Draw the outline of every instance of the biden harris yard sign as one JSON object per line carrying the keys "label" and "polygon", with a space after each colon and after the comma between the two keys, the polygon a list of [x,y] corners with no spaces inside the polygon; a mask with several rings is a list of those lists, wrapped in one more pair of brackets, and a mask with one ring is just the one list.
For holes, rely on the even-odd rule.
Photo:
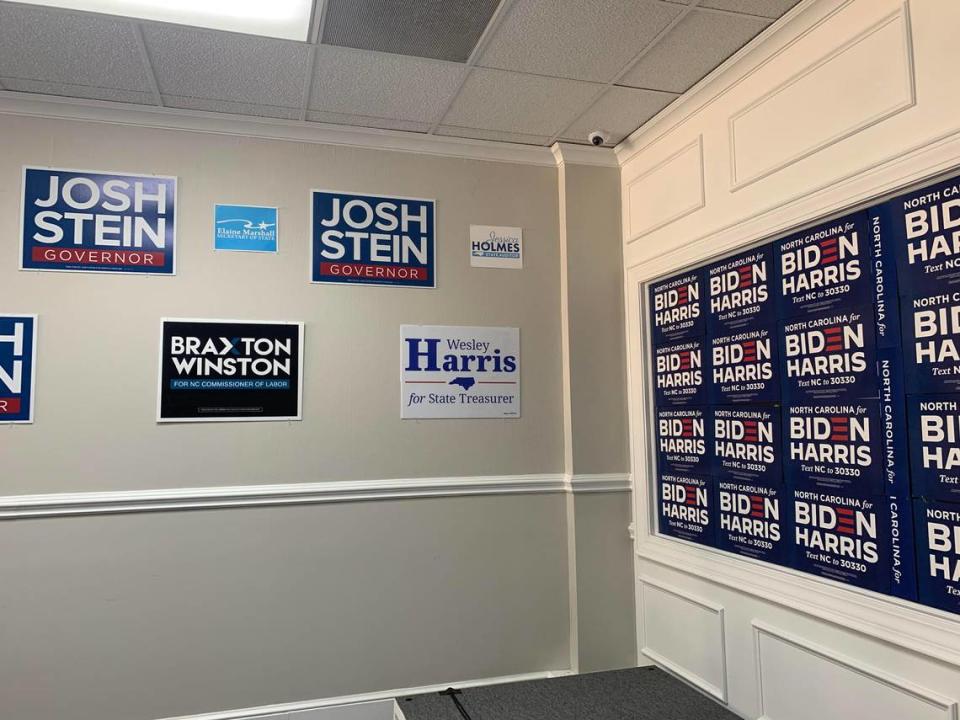
{"label": "biden harris yard sign", "polygon": [[433,200],[355,194],[314,190],[311,195],[311,281],[317,283],[384,285],[407,287],[435,287],[435,204]]}
{"label": "biden harris yard sign", "polygon": [[401,331],[401,418],[515,418],[520,416],[520,332],[517,328],[427,326],[403,325]]}
{"label": "biden harris yard sign", "polygon": [[164,275],[175,275],[176,178],[159,176],[29,167],[25,167],[23,176],[20,269],[25,270],[132,273]]}

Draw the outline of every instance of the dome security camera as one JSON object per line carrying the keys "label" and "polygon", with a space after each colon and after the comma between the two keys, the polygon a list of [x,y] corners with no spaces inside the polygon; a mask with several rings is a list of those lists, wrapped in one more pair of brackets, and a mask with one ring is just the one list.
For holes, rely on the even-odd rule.
{"label": "dome security camera", "polygon": [[602,130],[595,130],[588,135],[588,139],[590,143],[594,146],[601,146],[607,142],[608,138],[607,133]]}

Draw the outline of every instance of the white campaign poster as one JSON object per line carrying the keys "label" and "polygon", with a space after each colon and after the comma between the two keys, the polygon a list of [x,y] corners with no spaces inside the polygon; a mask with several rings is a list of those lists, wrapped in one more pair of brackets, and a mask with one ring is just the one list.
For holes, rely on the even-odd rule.
{"label": "white campaign poster", "polygon": [[520,328],[403,325],[401,329],[401,417],[405,419],[452,418],[516,418],[520,416]]}
{"label": "white campaign poster", "polygon": [[522,246],[522,228],[515,227],[470,225],[470,254],[471,266],[476,267],[517,269],[522,269],[523,265]]}

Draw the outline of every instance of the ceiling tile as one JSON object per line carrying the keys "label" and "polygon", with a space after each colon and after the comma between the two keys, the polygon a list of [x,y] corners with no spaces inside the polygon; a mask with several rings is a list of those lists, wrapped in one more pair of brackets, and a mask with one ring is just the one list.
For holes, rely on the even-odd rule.
{"label": "ceiling tile", "polygon": [[799,2],[799,0],[701,0],[700,6],[710,8],[745,13],[773,18],[778,18]]}
{"label": "ceiling tile", "polygon": [[397,130],[412,132],[426,132],[432,127],[431,123],[402,120],[378,117],[318,111],[308,111],[307,120],[315,122],[357,126],[371,128]]}
{"label": "ceiling tile", "polygon": [[299,120],[301,115],[301,108],[297,107],[273,106],[223,100],[163,94],[162,98],[164,105],[171,108],[186,109],[269,118],[275,118],[293,120]]}
{"label": "ceiling tile", "polygon": [[166,95],[291,108],[299,108],[302,103],[308,53],[308,45],[290,41],[152,23],[144,26],[144,37],[161,92]]}
{"label": "ceiling tile", "polygon": [[661,92],[622,87],[612,87],[589,110],[562,133],[563,138],[576,142],[587,142],[587,137],[590,132],[600,129],[608,133],[610,137],[610,144],[616,144],[651,118],[675,99],[678,95]]}
{"label": "ceiling tile", "polygon": [[626,73],[617,83],[623,85],[683,93],[766,27],[771,21],[747,16],[694,10],[682,20]]}
{"label": "ceiling tile", "polygon": [[610,82],[619,71],[679,14],[682,8],[646,0],[517,0],[499,26],[483,52],[478,64],[487,67],[600,82]]}
{"label": "ceiling tile", "polygon": [[0,86],[11,91],[98,100],[127,103],[156,105],[156,101],[152,93],[121,89],[96,87],[10,78],[0,78]]}
{"label": "ceiling tile", "polygon": [[459,87],[467,68],[463,65],[390,54],[366,52],[353,49],[319,46],[310,104],[312,110],[432,123],[437,121]]}
{"label": "ceiling tile", "polygon": [[521,144],[544,145],[548,142],[551,136],[543,135],[542,136],[519,133],[481,130],[456,126],[440,125],[434,134],[445,136],[494,141],[517,143]]}
{"label": "ceiling tile", "polygon": [[142,57],[129,21],[98,16],[20,6],[0,3],[0,76],[27,81],[40,81],[71,86],[149,91],[150,85]]}
{"label": "ceiling tile", "polygon": [[485,69],[475,69],[471,73],[443,121],[444,125],[510,132],[552,136],[566,127],[602,87],[593,83]]}
{"label": "ceiling tile", "polygon": [[500,0],[328,0],[325,16],[322,42],[331,45],[460,62],[467,60],[497,7]]}

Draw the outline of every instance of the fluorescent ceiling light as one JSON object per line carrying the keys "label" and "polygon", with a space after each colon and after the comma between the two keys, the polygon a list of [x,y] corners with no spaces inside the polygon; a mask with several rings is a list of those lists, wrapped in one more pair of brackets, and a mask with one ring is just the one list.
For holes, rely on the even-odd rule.
{"label": "fluorescent ceiling light", "polygon": [[21,3],[109,14],[141,19],[153,20],[230,31],[301,41],[307,40],[312,6],[312,0],[17,0]]}

